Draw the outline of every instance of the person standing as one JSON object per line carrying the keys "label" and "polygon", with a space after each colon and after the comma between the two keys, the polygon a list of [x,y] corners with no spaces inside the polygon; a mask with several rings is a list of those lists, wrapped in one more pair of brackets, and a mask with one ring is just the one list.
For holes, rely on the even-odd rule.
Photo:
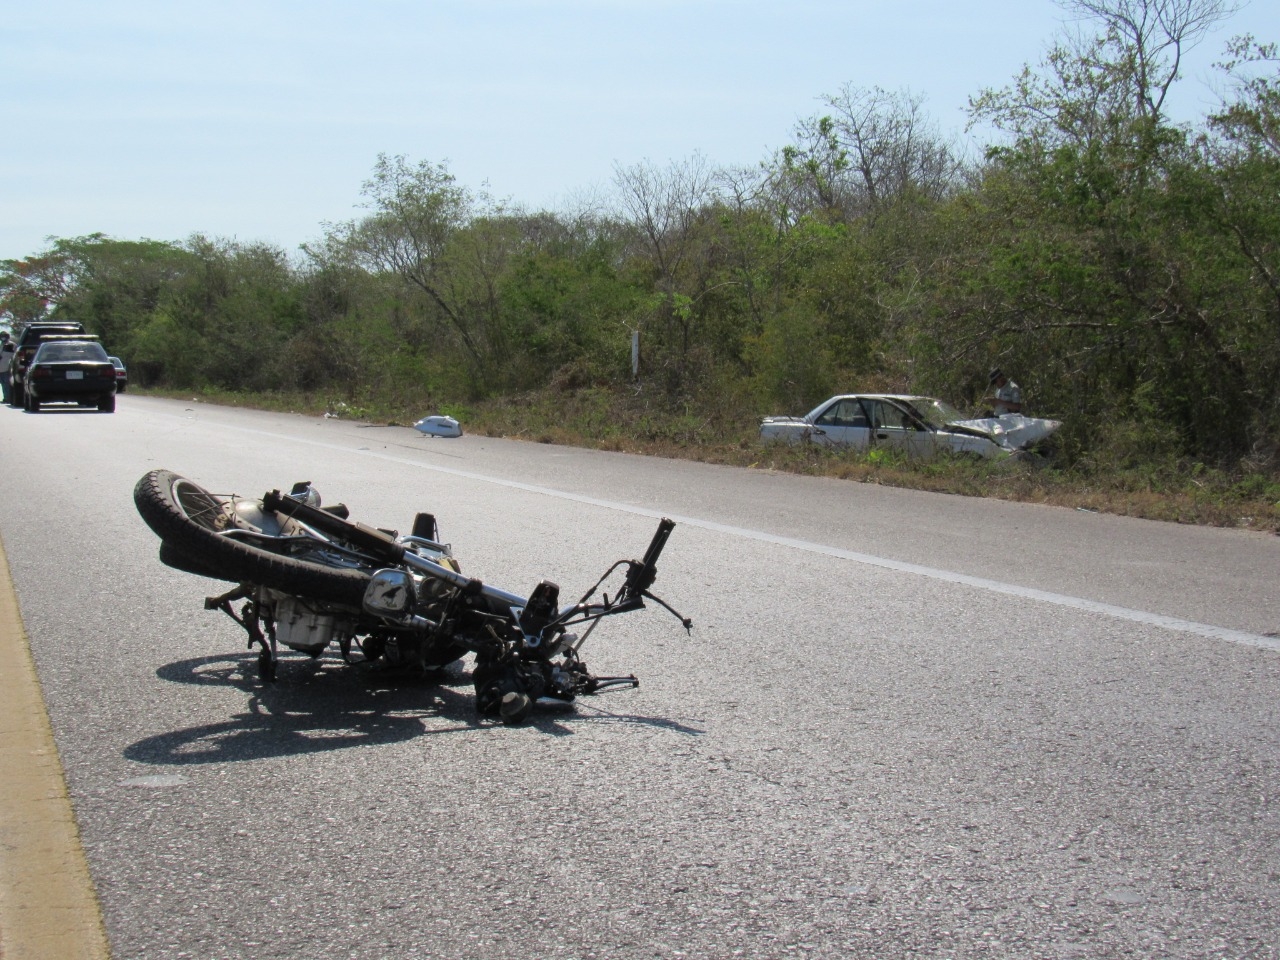
{"label": "person standing", "polygon": [[10,367],[16,346],[12,341],[8,331],[0,332],[0,400],[6,403],[8,402],[10,383]]}
{"label": "person standing", "polygon": [[983,402],[991,403],[995,416],[1021,413],[1023,408],[1021,391],[1016,383],[1008,379],[1000,368],[993,368],[989,375],[989,387],[993,392],[984,398]]}

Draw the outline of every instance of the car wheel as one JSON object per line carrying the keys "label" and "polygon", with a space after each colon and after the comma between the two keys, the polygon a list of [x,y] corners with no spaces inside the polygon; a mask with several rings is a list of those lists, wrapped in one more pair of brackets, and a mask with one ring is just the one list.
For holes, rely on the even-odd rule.
{"label": "car wheel", "polygon": [[114,394],[101,398],[98,403],[98,411],[106,413],[114,413],[116,404],[116,399]]}
{"label": "car wheel", "polygon": [[18,407],[25,406],[25,400],[24,391],[21,384],[11,387],[9,402],[11,406]]}
{"label": "car wheel", "polygon": [[24,405],[26,410],[30,413],[38,413],[40,410],[40,401],[28,393],[24,399]]}

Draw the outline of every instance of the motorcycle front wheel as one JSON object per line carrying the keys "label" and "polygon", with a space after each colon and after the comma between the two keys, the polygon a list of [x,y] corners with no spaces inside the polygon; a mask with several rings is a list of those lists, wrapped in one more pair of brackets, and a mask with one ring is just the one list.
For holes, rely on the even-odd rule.
{"label": "motorcycle front wheel", "polygon": [[338,566],[325,560],[326,542],[318,538],[274,537],[265,532],[248,539],[232,533],[240,528],[232,522],[233,499],[212,494],[194,482],[164,469],[146,473],[134,488],[135,505],[145,522],[163,540],[162,554],[187,560],[185,566],[176,562],[170,565],[195,573],[236,582],[254,583],[299,596],[333,602],[359,608],[373,567]]}

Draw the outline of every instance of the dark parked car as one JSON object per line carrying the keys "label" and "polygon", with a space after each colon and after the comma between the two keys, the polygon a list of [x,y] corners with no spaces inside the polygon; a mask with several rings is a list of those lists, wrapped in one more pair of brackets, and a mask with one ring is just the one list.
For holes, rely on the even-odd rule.
{"label": "dark parked car", "polygon": [[128,382],[128,374],[126,366],[120,358],[112,356],[108,358],[116,370],[116,390],[117,394],[125,392]]}
{"label": "dark parked car", "polygon": [[[7,402],[13,406],[24,406],[27,371],[40,344],[49,337],[73,335],[84,336],[84,325],[77,322],[34,322],[24,326],[12,342],[14,347],[8,369],[9,379]],[[8,350],[8,345],[3,349]]]}
{"label": "dark parked car", "polygon": [[43,404],[53,402],[73,402],[83,406],[96,406],[101,412],[114,413],[116,402],[116,370],[101,344],[91,340],[57,338],[41,344],[28,368],[24,404],[27,412],[38,413]]}

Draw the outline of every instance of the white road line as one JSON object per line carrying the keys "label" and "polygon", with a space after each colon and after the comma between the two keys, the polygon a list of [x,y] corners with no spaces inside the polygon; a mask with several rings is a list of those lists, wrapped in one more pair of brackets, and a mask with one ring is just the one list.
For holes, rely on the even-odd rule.
{"label": "white road line", "polygon": [[691,525],[739,536],[848,560],[885,569],[972,587],[979,589],[1109,616],[1141,624],[1280,652],[1280,638],[1240,631],[1026,587],[846,550],[815,543],[689,518],[682,521]]}
{"label": "white road line", "polygon": [[814,542],[780,536],[692,517],[684,517],[627,504],[531,484],[509,480],[370,450],[247,428],[232,427],[241,432],[309,445],[344,453],[358,453],[374,458],[440,473],[655,519],[667,516],[678,523],[729,535],[823,555],[885,569],[1088,612],[1101,614],[1144,625],[1280,652],[1280,638],[1221,627],[1060,594],[846,550]]}

